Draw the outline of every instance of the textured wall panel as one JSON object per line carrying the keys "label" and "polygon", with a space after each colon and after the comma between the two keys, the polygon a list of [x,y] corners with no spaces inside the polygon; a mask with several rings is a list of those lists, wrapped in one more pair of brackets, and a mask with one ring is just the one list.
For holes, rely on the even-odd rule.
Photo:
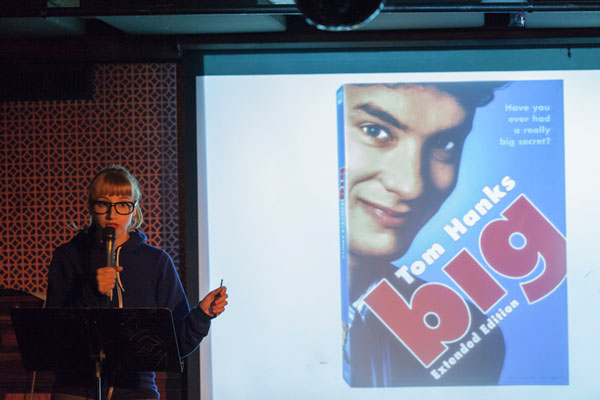
{"label": "textured wall panel", "polygon": [[149,236],[149,243],[164,248],[178,264],[178,216],[176,104],[176,64],[111,64],[96,66],[94,70],[94,94],[91,101],[10,102],[0,103],[0,237],[0,283],[1,287],[32,292],[44,292],[46,288],[46,273],[53,249],[73,236],[74,232],[67,227],[69,223],[83,224],[86,220],[85,191],[92,176],[104,166],[115,163],[125,166],[139,179],[143,191],[142,204],[144,215],[143,231]]}

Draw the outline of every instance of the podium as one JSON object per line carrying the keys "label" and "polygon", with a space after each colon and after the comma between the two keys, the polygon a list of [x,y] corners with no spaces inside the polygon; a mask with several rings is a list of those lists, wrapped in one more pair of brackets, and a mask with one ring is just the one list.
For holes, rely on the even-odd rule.
{"label": "podium", "polygon": [[125,308],[121,309],[103,308],[16,308],[11,311],[14,330],[24,366],[28,370],[75,371],[94,371],[97,379],[97,399],[101,400],[101,372],[104,367],[114,371],[183,371],[183,365],[180,358],[171,311],[165,308]]}

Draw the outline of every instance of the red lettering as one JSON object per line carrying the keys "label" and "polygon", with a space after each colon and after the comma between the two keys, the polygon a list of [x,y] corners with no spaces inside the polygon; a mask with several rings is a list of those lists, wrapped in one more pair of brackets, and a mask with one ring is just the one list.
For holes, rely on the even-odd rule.
{"label": "red lettering", "polygon": [[[433,283],[424,284],[415,291],[409,305],[404,299],[384,278],[365,298],[365,302],[370,309],[384,324],[413,354],[425,367],[429,367],[433,362],[447,350],[447,344],[458,340],[464,336],[470,325],[470,313],[467,305],[460,295],[450,288],[441,284]],[[431,326],[425,319],[432,313],[436,322],[435,326]]]}
{"label": "red lettering", "polygon": [[485,314],[488,311],[506,294],[506,290],[498,283],[468,251],[463,249],[458,255],[442,268],[454,281],[473,301]]}
{"label": "red lettering", "polygon": [[[502,212],[503,219],[492,221],[481,231],[480,244],[483,257],[495,272],[512,279],[520,279],[532,275],[537,268],[542,270],[539,274],[520,286],[530,304],[540,300],[555,290],[566,277],[566,242],[563,236],[525,196],[521,195]],[[461,339],[470,327],[470,312],[466,302],[456,291],[446,285],[435,283],[427,283],[419,287],[408,303],[384,278],[365,298],[366,305],[396,337],[427,368],[447,350],[447,344]],[[459,254],[443,267],[443,271],[457,284],[482,311],[486,314],[507,292],[494,278],[467,250],[463,249]],[[524,240],[522,247],[513,242],[513,235],[521,235]]]}
{"label": "red lettering", "polygon": [[[481,234],[481,251],[486,260],[493,269],[503,275],[514,279],[529,276],[542,261],[544,265],[543,271],[535,278],[521,285],[524,293],[530,304],[540,300],[549,294],[560,285],[566,275],[566,241],[560,233],[529,201],[525,196],[522,195],[502,213],[504,219],[494,221],[487,225]],[[515,234],[521,234],[525,240],[525,244],[520,248],[515,248],[511,243],[511,236]]]}

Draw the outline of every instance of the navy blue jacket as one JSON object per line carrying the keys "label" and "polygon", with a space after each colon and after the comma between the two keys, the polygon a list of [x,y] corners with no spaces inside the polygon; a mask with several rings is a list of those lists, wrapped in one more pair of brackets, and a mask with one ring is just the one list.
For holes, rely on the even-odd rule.
{"label": "navy blue jacket", "polygon": [[[146,236],[139,230],[130,233],[129,239],[117,249],[118,259],[116,264],[124,268],[119,274],[123,289],[123,307],[131,308],[142,307],[165,307],[172,311],[181,356],[185,357],[197,348],[201,340],[208,334],[211,318],[197,306],[190,310],[188,302],[176,270],[170,257],[164,250],[152,246],[146,243]],[[97,291],[96,270],[105,265],[105,252],[103,244],[98,240],[94,228],[78,233],[72,240],[58,247],[54,252],[49,271],[46,307],[81,307],[100,308],[107,306],[107,297]],[[116,400],[128,398],[150,399],[159,397],[153,372],[120,373],[116,374],[110,371],[104,371],[105,382],[113,383],[116,388],[112,398]],[[92,371],[88,374],[61,373],[57,376],[54,391],[62,393],[87,396],[93,398],[95,394],[95,379]],[[116,307],[117,298],[114,294],[111,307]]]}

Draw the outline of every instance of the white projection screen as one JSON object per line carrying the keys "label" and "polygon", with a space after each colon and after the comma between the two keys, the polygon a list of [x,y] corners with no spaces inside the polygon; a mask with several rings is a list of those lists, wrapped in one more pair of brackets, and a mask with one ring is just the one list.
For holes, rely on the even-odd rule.
{"label": "white projection screen", "polygon": [[199,286],[201,294],[223,282],[229,293],[229,309],[214,321],[208,338],[201,344],[201,400],[258,399],[361,399],[600,399],[597,371],[600,354],[600,267],[596,258],[596,239],[600,223],[598,150],[600,146],[600,51],[594,48],[569,49],[529,49],[231,54],[204,55],[195,78],[199,216]]}

